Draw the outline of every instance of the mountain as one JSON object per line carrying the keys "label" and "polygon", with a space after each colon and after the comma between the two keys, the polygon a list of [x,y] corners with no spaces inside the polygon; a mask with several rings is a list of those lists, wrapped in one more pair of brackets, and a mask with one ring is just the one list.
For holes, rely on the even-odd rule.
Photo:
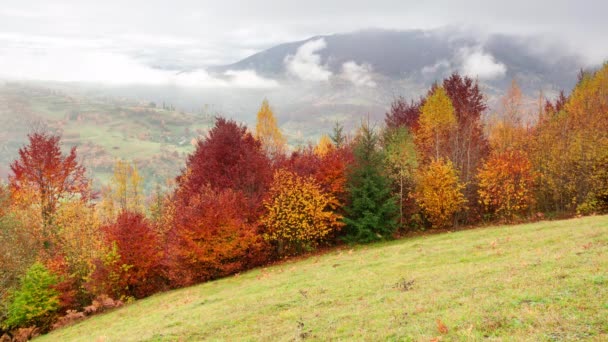
{"label": "mountain", "polygon": [[285,43],[257,53],[233,64],[211,68],[214,72],[225,72],[229,70],[252,70],[265,77],[284,79],[289,77],[289,62],[306,45],[319,41],[323,41],[323,46],[312,52],[319,57],[319,64],[334,75],[340,75],[343,71],[345,63],[349,62],[369,66],[376,76],[392,81],[406,78],[425,85],[442,78],[453,71],[459,71],[478,78],[489,86],[503,88],[515,77],[526,91],[570,89],[575,84],[577,72],[584,66],[583,59],[560,44],[543,37],[528,37],[500,34],[496,34],[480,37],[474,33],[443,29],[431,31],[414,30],[410,31],[368,30],[349,33],[318,36],[301,41]]}

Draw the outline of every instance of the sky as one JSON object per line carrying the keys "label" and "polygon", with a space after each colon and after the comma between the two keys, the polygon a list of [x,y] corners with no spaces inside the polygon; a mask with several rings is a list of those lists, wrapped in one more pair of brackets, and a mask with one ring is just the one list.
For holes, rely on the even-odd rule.
{"label": "sky", "polygon": [[[604,17],[608,10],[608,1],[519,0],[499,1],[423,1],[387,0],[364,1],[358,0],[258,1],[154,0],[79,0],[2,0],[0,7],[0,78],[66,81],[82,81],[123,84],[135,81],[147,84],[174,82],[183,85],[203,84],[214,87],[256,86],[271,87],[278,85],[272,80],[265,79],[250,71],[228,71],[223,79],[214,78],[203,69],[208,66],[229,64],[262,50],[284,42],[306,39],[313,36],[375,28],[407,30],[453,28],[474,31],[480,34],[503,33],[526,35],[539,35],[560,41],[584,57],[589,64],[602,62],[608,55],[608,21]],[[345,65],[345,71],[359,73],[361,65]],[[192,71],[186,74],[176,73],[182,70]]]}

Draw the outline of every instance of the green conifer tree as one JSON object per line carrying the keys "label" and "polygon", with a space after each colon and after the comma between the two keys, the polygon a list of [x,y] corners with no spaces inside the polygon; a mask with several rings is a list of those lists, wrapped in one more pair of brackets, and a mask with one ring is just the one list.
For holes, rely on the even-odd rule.
{"label": "green conifer tree", "polygon": [[349,205],[345,208],[346,214],[344,220],[346,224],[346,241],[367,243],[372,241],[390,239],[397,227],[398,208],[390,187],[390,180],[386,177],[383,167],[384,156],[378,148],[379,135],[366,123],[362,123],[354,148],[355,162],[349,173],[347,186],[350,198]]}

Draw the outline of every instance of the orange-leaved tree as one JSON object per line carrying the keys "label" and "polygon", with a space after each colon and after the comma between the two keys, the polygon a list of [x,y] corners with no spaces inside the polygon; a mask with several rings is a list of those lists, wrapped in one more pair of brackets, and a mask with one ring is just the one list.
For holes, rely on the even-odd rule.
{"label": "orange-leaved tree", "polygon": [[166,262],[168,266],[168,276],[173,287],[186,286],[224,276],[257,266],[266,261],[267,246],[258,232],[257,222],[251,220],[246,197],[240,192],[229,189],[221,190],[214,190],[209,187],[204,187],[196,194],[191,196],[186,206],[179,206],[171,230],[167,232]]}
{"label": "orange-leaved tree", "polygon": [[478,175],[479,183],[479,190],[480,202],[484,207],[486,211],[500,218],[511,220],[517,215],[521,215],[525,213],[533,203],[534,199],[533,193],[535,176],[534,175],[532,165],[526,154],[518,150],[511,150],[503,152],[495,153],[484,163]]}

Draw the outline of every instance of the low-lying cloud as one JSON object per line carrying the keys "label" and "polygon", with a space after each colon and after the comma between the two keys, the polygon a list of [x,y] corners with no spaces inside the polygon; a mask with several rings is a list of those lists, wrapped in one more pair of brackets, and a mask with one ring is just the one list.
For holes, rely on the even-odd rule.
{"label": "low-lying cloud", "polygon": [[353,61],[349,61],[342,64],[342,76],[354,84],[354,85],[359,86],[376,87],[377,85],[373,78],[373,69],[371,65],[367,64],[358,64]]}
{"label": "low-lying cloud", "polygon": [[273,88],[280,85],[276,80],[264,78],[252,70],[227,71],[219,75],[213,75],[202,69],[185,72],[180,71],[154,68],[126,54],[88,49],[65,47],[39,49],[6,49],[0,50],[0,78],[15,80],[39,80],[65,82],[81,82],[114,85],[176,85],[185,87],[206,88]]}
{"label": "low-lying cloud", "polygon": [[460,49],[458,54],[461,61],[460,66],[460,72],[469,76],[485,80],[500,78],[505,76],[507,68],[504,64],[496,60],[493,55],[484,51],[481,47],[470,48],[466,47]]}
{"label": "low-lying cloud", "polygon": [[507,69],[506,65],[498,60],[491,54],[485,51],[482,46],[476,46],[474,47],[462,47],[449,59],[443,59],[439,60],[433,64],[423,67],[421,71],[423,75],[433,77],[443,77],[457,71],[464,75],[482,80],[489,80],[502,78],[506,75]]}
{"label": "low-lying cloud", "polygon": [[289,73],[304,81],[328,81],[332,73],[326,66],[321,64],[321,57],[317,52],[325,49],[327,45],[324,39],[322,39],[312,40],[305,43],[299,47],[295,55],[289,55],[285,57],[284,62],[286,68]]}

